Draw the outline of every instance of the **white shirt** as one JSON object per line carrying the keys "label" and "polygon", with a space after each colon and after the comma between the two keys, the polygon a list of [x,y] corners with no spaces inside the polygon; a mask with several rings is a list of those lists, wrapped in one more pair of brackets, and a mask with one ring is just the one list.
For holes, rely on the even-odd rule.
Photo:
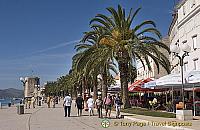
{"label": "white shirt", "polygon": [[93,106],[94,108],[94,100],[91,98],[90,97],[87,101],[88,107],[92,108]]}
{"label": "white shirt", "polygon": [[66,96],[64,99],[64,103],[66,103],[63,105],[67,106],[71,106],[72,100],[70,96]]}

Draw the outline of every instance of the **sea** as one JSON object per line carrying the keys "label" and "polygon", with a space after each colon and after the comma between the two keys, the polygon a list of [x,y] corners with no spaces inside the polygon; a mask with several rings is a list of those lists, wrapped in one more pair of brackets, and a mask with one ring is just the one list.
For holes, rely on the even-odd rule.
{"label": "sea", "polygon": [[12,98],[14,99],[10,98],[6,98],[8,99],[0,99],[1,105],[4,106],[8,106],[8,103],[11,103],[13,105],[19,104],[21,100],[21,98]]}

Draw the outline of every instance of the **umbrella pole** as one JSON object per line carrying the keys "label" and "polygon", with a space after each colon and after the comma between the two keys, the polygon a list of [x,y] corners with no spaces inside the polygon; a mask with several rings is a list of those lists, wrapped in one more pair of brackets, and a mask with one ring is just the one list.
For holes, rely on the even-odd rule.
{"label": "umbrella pole", "polygon": [[193,106],[194,116],[196,116],[195,113],[196,113],[195,110],[196,112],[195,105],[195,100],[194,96],[195,98],[194,87],[194,83],[193,85]]}
{"label": "umbrella pole", "polygon": [[168,96],[167,98],[168,90],[166,93],[166,103],[167,105],[167,100]]}
{"label": "umbrella pole", "polygon": [[172,85],[172,103],[174,99],[174,87]]}
{"label": "umbrella pole", "polygon": [[174,102],[174,87],[172,85],[172,100],[173,108],[173,112],[175,112],[176,106],[173,105],[175,105]]}

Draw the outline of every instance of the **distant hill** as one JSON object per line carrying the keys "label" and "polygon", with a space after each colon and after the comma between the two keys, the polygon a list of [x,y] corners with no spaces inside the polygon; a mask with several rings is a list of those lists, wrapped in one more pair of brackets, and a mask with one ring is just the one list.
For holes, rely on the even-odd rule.
{"label": "distant hill", "polygon": [[22,98],[24,94],[23,95],[23,90],[20,90],[12,88],[7,88],[9,89],[0,90],[0,98],[11,98],[16,97],[20,98],[21,97]]}

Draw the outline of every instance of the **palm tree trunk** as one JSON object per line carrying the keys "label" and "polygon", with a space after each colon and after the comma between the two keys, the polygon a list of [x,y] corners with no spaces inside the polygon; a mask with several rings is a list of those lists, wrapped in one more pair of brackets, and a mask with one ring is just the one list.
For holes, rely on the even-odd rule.
{"label": "palm tree trunk", "polygon": [[102,98],[103,100],[106,96],[107,98],[107,75],[105,71],[102,75],[102,83],[103,81],[102,88]]}
{"label": "palm tree trunk", "polygon": [[130,108],[130,105],[128,93],[128,56],[126,52],[121,52],[119,56],[120,56],[119,60],[118,60],[120,75],[121,89],[122,89],[121,92],[122,95],[121,95],[123,103],[124,103],[123,107],[126,108]]}
{"label": "palm tree trunk", "polygon": [[93,97],[94,101],[96,101],[98,93],[97,88],[98,85],[97,80],[97,76],[94,76],[94,81],[93,86],[94,84],[93,91],[94,96]]}
{"label": "palm tree trunk", "polygon": [[74,94],[75,99],[77,96],[78,91],[77,90],[77,84],[75,84],[73,92]]}
{"label": "palm tree trunk", "polygon": [[86,94],[85,96],[86,86],[86,80],[84,76],[83,78],[82,89],[83,93],[82,91],[83,95],[83,99],[86,100]]}

